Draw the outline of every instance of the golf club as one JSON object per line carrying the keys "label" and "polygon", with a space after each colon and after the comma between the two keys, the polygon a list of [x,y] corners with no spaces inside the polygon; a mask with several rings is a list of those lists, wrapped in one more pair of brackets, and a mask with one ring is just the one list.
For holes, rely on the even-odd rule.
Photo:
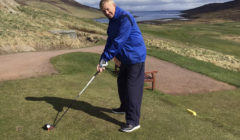
{"label": "golf club", "polygon": [[[84,88],[75,99],[70,105],[60,118],[58,120],[55,124],[51,125],[52,124],[46,124],[44,125],[45,129],[49,130],[47,131],[54,129],[58,123],[66,113],[73,104],[79,97],[88,86],[99,73],[100,72],[96,72],[94,76],[92,78],[87,84]],[[101,61],[99,64],[99,65],[101,68],[105,68],[108,64],[106,61],[102,60]],[[55,119],[54,123],[56,121],[56,117]]]}

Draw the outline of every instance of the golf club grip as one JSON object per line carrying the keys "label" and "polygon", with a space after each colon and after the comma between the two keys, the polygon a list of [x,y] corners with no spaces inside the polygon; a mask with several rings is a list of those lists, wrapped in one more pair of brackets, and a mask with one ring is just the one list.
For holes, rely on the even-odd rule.
{"label": "golf club grip", "polygon": [[97,71],[94,76],[97,76],[99,72]]}

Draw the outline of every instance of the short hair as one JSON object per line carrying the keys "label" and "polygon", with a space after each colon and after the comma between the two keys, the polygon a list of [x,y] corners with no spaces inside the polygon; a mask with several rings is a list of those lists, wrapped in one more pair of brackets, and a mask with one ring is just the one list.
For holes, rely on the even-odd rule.
{"label": "short hair", "polygon": [[114,3],[114,1],[112,0],[101,0],[99,4],[100,9],[102,9],[102,7],[103,7],[105,3]]}

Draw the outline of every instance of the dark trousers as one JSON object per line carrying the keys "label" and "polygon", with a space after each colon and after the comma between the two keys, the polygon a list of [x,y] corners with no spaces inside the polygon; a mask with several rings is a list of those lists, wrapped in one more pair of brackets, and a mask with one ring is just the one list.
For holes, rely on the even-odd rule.
{"label": "dark trousers", "polygon": [[126,111],[126,120],[127,124],[135,125],[139,125],[140,114],[142,98],[143,94],[144,79],[145,67],[145,63],[136,63],[138,64],[128,65],[121,64],[120,69],[118,76],[117,82],[118,84],[118,91],[121,104],[120,108]]}

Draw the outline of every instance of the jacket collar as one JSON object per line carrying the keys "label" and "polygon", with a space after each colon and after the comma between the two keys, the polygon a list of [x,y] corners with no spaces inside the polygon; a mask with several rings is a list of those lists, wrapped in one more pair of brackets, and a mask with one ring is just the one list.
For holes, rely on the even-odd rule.
{"label": "jacket collar", "polygon": [[120,15],[120,13],[121,9],[117,6],[116,5],[116,9],[114,17],[111,19],[109,20],[116,20]]}

